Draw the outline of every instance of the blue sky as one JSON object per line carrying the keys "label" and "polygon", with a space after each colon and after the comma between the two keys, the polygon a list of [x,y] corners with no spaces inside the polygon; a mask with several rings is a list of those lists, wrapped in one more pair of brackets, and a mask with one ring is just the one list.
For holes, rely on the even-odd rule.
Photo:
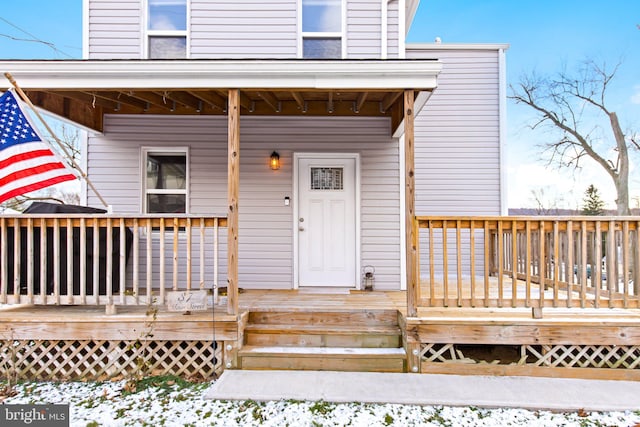
{"label": "blue sky", "polygon": [[[607,102],[611,110],[616,111],[624,128],[630,128],[640,132],[640,28],[640,2],[636,0],[535,0],[422,0],[409,35],[408,42],[430,42],[439,36],[443,42],[490,43],[506,43],[510,45],[506,55],[508,83],[515,84],[523,74],[533,71],[539,74],[555,73],[565,67],[570,71],[586,58],[613,65],[622,61]],[[610,207],[614,204],[615,192],[608,176],[596,165],[589,165],[577,173],[560,173],[552,168],[546,168],[536,145],[542,135],[531,132],[525,125],[531,120],[531,110],[508,101],[507,106],[507,179],[509,207],[533,205],[531,192],[543,189],[547,203],[570,208],[579,207],[586,187],[593,182]],[[640,165],[631,172],[631,196],[640,197]],[[630,202],[633,208],[639,201]]]}
{"label": "blue sky", "polygon": [[[516,83],[520,76],[533,70],[539,73],[553,73],[566,65],[569,69],[587,57],[611,64],[623,61],[608,101],[612,109],[617,112],[624,127],[640,130],[640,28],[640,3],[636,0],[535,0],[422,0],[409,34],[408,42],[430,42],[439,36],[444,43],[507,43],[511,46],[507,52],[507,83]],[[4,4],[0,16],[0,58],[12,59],[53,58],[57,59],[80,58],[82,54],[82,0],[20,0]],[[508,102],[507,127],[508,198],[510,207],[532,205],[531,191],[543,189],[547,202],[574,208],[578,205],[587,186],[593,182],[608,203],[612,205],[615,195],[608,178],[595,167],[586,168],[577,174],[560,173],[545,167],[538,154],[536,135],[526,129],[525,124],[531,116],[530,111]],[[640,166],[632,171],[632,196],[640,197]],[[56,46],[57,51],[44,44],[17,40],[32,38],[40,39]]]}

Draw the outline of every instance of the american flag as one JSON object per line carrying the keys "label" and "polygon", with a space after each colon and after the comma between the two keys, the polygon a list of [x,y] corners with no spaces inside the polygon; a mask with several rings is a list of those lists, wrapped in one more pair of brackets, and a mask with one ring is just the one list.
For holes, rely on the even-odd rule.
{"label": "american flag", "polygon": [[14,197],[77,178],[73,171],[68,167],[54,154],[49,145],[38,133],[36,128],[32,126],[12,91],[8,90],[0,98],[0,203]]}

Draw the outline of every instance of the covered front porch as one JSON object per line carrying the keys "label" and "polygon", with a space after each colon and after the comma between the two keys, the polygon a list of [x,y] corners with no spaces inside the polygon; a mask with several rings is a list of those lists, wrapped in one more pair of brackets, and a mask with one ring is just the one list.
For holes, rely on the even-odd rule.
{"label": "covered front porch", "polygon": [[[85,272],[70,271],[33,273],[30,277],[11,276],[7,281],[18,280],[25,293],[8,284],[5,289],[18,301],[61,304],[105,302],[110,310],[155,288],[163,290],[168,279],[176,287],[187,281],[186,290],[226,288],[228,314],[238,314],[237,297],[239,288],[297,289],[304,286],[361,289],[362,268],[378,262],[377,283],[379,289],[400,289],[405,287],[404,261],[405,243],[414,202],[414,120],[436,86],[441,65],[436,59],[380,61],[212,60],[192,61],[16,61],[0,64],[32,103],[99,133],[89,137],[88,176],[97,183],[85,191],[88,205],[107,199],[113,212],[127,213],[120,223],[105,221],[121,233],[133,229],[133,257],[157,251],[157,258],[134,259],[132,275],[125,277],[129,249],[120,238],[119,259],[107,257],[104,269],[107,281],[130,282],[131,292],[112,296],[115,286],[105,292],[86,292]],[[169,215],[138,215],[147,210],[146,178],[133,160],[149,152],[163,156],[179,147],[186,153],[187,173],[183,185],[186,202],[184,219]],[[336,192],[350,195],[345,199],[326,198],[328,216],[317,219],[325,226],[314,226],[310,219],[319,200],[306,197],[299,186],[324,191],[329,178]],[[275,174],[256,167],[257,157],[273,149],[281,150],[284,171]],[[214,243],[207,243],[206,231],[185,225],[191,216],[202,223],[214,219]],[[332,257],[346,273],[338,275],[328,266],[318,274],[311,260]],[[191,260],[191,240],[217,251],[219,238],[226,242],[213,257],[201,249],[201,258]],[[60,277],[60,294],[37,282],[46,275]],[[67,226],[85,236],[85,227],[103,229],[96,221],[84,226],[79,218]],[[344,248],[329,245],[340,237],[344,240]],[[308,183],[308,172],[316,173],[318,182]],[[79,274],[81,284],[72,285],[70,276]],[[42,233],[45,225],[26,225]],[[74,251],[69,233],[66,251]],[[264,186],[265,182],[274,183],[278,191]],[[327,245],[318,252],[319,238]],[[91,277],[93,286],[104,279]],[[272,275],[268,282],[259,271]],[[222,131],[226,144],[217,141]],[[146,289],[139,288],[143,275]],[[94,190],[106,193],[104,199]],[[101,252],[114,252],[109,246]],[[338,218],[349,218],[336,225]]]}
{"label": "covered front porch", "polygon": [[[64,62],[49,64],[34,62],[4,64],[37,105],[99,131],[119,120],[145,124],[148,115],[168,124],[162,131],[169,131],[177,117],[187,116],[189,122],[223,120],[226,147],[223,191],[206,180],[201,188],[221,193],[225,212],[212,216],[207,205],[193,205],[187,214],[140,214],[135,201],[131,212],[100,215],[17,215],[0,218],[2,242],[0,289],[3,361],[12,374],[42,378],[106,377],[136,373],[173,373],[210,378],[225,369],[298,369],[553,375],[638,379],[640,353],[637,265],[638,218],[598,218],[420,217],[415,210],[414,119],[436,85],[440,65],[435,61],[154,61]],[[260,289],[260,271],[241,258],[241,142],[241,122],[245,116],[268,121],[279,115],[327,119],[332,116],[376,118],[388,124],[386,137],[398,143],[396,215],[397,279],[393,289],[365,292],[359,278],[363,265],[361,257],[352,260],[353,282],[350,287],[296,288],[295,270],[287,279],[290,290]],[[260,230],[267,230],[276,223],[260,217],[259,206],[255,218]],[[139,182],[109,186],[114,197]],[[283,226],[295,234],[301,222],[292,216]],[[126,147],[129,133],[111,132]],[[395,256],[373,250],[371,255],[383,260]],[[602,268],[603,247],[607,247],[606,280]],[[254,130],[252,145],[260,146],[260,134]],[[246,270],[252,272],[252,281],[239,279]],[[180,136],[188,128],[178,127],[171,136]],[[268,258],[271,253],[264,249],[253,253]],[[374,228],[386,221],[373,217]],[[141,197],[138,188],[129,201]],[[295,246],[294,235],[284,245]],[[372,243],[362,238],[361,249]],[[347,140],[342,151],[353,149]],[[89,202],[98,200],[89,192]]]}

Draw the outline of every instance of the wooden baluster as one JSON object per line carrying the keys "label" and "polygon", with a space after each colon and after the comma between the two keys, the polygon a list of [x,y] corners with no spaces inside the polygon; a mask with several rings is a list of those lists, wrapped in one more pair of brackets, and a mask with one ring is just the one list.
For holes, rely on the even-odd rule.
{"label": "wooden baluster", "polygon": [[504,236],[503,223],[500,218],[498,221],[498,279],[498,298],[497,303],[498,307],[503,307],[503,289],[504,285],[503,281],[504,269]]}
{"label": "wooden baluster", "polygon": [[616,230],[615,221],[611,220],[609,222],[609,230],[607,234],[607,256],[606,254],[607,264],[606,269],[607,287],[609,294],[608,306],[613,309],[614,303],[615,293],[617,290],[618,281],[617,268],[617,259],[616,236]]}
{"label": "wooden baluster", "polygon": [[[29,304],[33,304],[33,300],[34,276],[33,271],[34,273],[34,235],[33,222],[32,218],[28,218],[27,223],[27,280],[27,299]],[[20,253],[16,253],[16,256],[20,256]]]}
{"label": "wooden baluster", "polygon": [[67,291],[67,303],[72,305],[74,292],[73,287],[73,266],[74,262],[73,249],[73,228],[71,219],[67,217],[66,222],[66,241],[67,279],[66,283]]}
{"label": "wooden baluster", "polygon": [[219,284],[218,280],[219,270],[219,225],[218,218],[215,218],[214,221],[214,280],[213,298],[214,304],[217,304],[218,296],[218,288]]}
{"label": "wooden baluster", "polygon": [[628,308],[629,281],[629,223],[627,220],[623,220],[622,225],[623,225],[622,236],[622,245],[623,251],[622,255],[623,257],[622,264],[623,272],[622,270],[623,290],[623,307]]}
{"label": "wooden baluster", "polygon": [[[581,260],[579,268],[581,290],[580,292],[581,308],[586,308],[587,286],[587,266],[588,262],[587,241],[588,233],[587,226],[587,222],[583,220],[581,223],[580,244],[581,244]],[[593,283],[593,267],[591,270],[591,277],[589,278]]]}
{"label": "wooden baluster", "polygon": [[595,235],[595,255],[594,259],[595,267],[595,283],[594,280],[594,266],[592,266],[592,285],[595,286],[595,299],[594,303],[596,308],[599,308],[600,304],[600,291],[602,284],[602,238],[601,221],[596,220],[595,223],[596,228]]}
{"label": "wooden baluster", "polygon": [[449,306],[448,277],[448,262],[447,227],[447,221],[443,220],[442,232],[443,248],[443,282],[444,302],[444,306],[447,307]]}
{"label": "wooden baluster", "polygon": [[43,217],[40,220],[40,288],[40,304],[47,304],[47,288],[48,284],[47,277],[47,267],[48,263],[47,256],[47,245],[52,243],[47,241],[47,228],[46,221]]}
{"label": "wooden baluster", "polygon": [[[99,273],[100,245],[100,229],[99,222],[98,218],[93,217],[93,264],[92,269],[93,277],[93,294],[95,305],[99,305],[100,303],[99,283],[101,279]],[[106,283],[106,277],[105,280]]]}
{"label": "wooden baluster", "polygon": [[544,306],[545,300],[544,292],[545,290],[545,277],[546,279],[545,266],[546,261],[545,256],[545,224],[543,219],[539,223],[539,240],[538,244],[539,248],[538,270],[539,276],[539,307],[541,310]]}
{"label": "wooden baluster", "polygon": [[113,292],[113,255],[113,229],[112,218],[107,218],[106,237],[106,284],[107,306],[107,312],[112,312],[114,305]]}
{"label": "wooden baluster", "polygon": [[13,226],[14,230],[14,266],[13,293],[15,301],[14,303],[19,303],[20,299],[21,273],[21,250],[20,228],[19,219],[15,218]]}
{"label": "wooden baluster", "polygon": [[121,217],[119,225],[119,284],[120,302],[123,306],[126,304],[126,231],[124,218]]}
{"label": "wooden baluster", "polygon": [[457,254],[456,258],[457,264],[456,263],[457,285],[457,303],[458,307],[462,307],[463,294],[462,271],[462,256],[461,233],[461,222],[458,218],[456,221],[456,250]]}
{"label": "wooden baluster", "polygon": [[573,221],[568,219],[567,224],[567,257],[565,265],[565,279],[567,283],[567,307],[570,308],[573,306],[573,298],[574,272],[574,240]]}
{"label": "wooden baluster", "polygon": [[517,232],[517,224],[516,220],[513,220],[511,225],[512,229],[512,268],[512,306],[514,309],[517,305],[517,297],[518,275],[518,255]]}
{"label": "wooden baluster", "polygon": [[132,260],[133,265],[132,278],[132,288],[133,295],[134,305],[140,305],[140,231],[139,218],[133,218],[133,227]]}
{"label": "wooden baluster", "polygon": [[192,289],[192,229],[191,218],[187,218],[186,221],[187,246],[187,260],[186,258],[187,266],[187,289],[190,290]]}
{"label": "wooden baluster", "polygon": [[165,218],[160,218],[160,246],[159,250],[160,260],[160,299],[159,303],[164,305],[165,301],[165,290],[166,283],[165,277],[166,267],[165,263],[166,257],[165,250],[166,252],[165,235]]}
{"label": "wooden baluster", "polygon": [[[200,223],[199,234],[200,238],[199,243],[199,289],[201,290],[205,289],[205,273],[204,269],[205,257],[205,218],[200,218]],[[218,220],[214,219],[214,222]]]}
{"label": "wooden baluster", "polygon": [[531,307],[531,281],[532,257],[532,246],[533,242],[531,238],[531,223],[528,219],[525,222],[525,264],[526,271],[525,272],[525,290],[526,294],[525,299],[525,307]]}
{"label": "wooden baluster", "polygon": [[54,300],[56,305],[60,305],[60,263],[55,261],[60,259],[60,222],[59,218],[55,218],[53,230],[54,236],[53,258],[54,290],[53,288],[54,296]]}
{"label": "wooden baluster", "polygon": [[469,233],[470,243],[470,271],[471,301],[471,306],[476,308],[476,294],[475,290],[476,284],[476,274],[475,267],[476,269],[475,258],[475,223],[474,219],[470,219],[470,229]]}
{"label": "wooden baluster", "polygon": [[178,265],[179,257],[178,253],[179,251],[179,232],[178,219],[173,217],[173,248],[172,246],[173,264],[172,287],[173,291],[178,291],[178,277],[179,263]]}
{"label": "wooden baluster", "polygon": [[559,301],[559,281],[560,259],[559,253],[560,249],[559,225],[559,221],[555,220],[553,224],[553,239],[552,243],[553,247],[553,308],[558,307]]}
{"label": "wooden baluster", "polygon": [[153,304],[155,298],[153,294],[153,262],[152,264],[153,256],[153,249],[152,242],[153,244],[152,234],[153,230],[152,226],[152,222],[150,218],[145,218],[146,226],[146,304],[149,305]]}
{"label": "wooden baluster", "polygon": [[80,289],[80,299],[82,305],[86,305],[86,292],[87,254],[87,247],[86,218],[82,217],[84,218],[80,218],[79,236],[80,249],[79,247],[80,255],[80,264],[79,268],[80,272],[79,283]]}
{"label": "wooden baluster", "polygon": [[485,219],[484,222],[484,287],[484,307],[489,307],[490,303],[489,296],[489,283],[491,255],[491,240],[492,238],[490,234],[489,221]]}
{"label": "wooden baluster", "polygon": [[435,306],[436,298],[435,275],[434,268],[435,270],[434,249],[434,231],[433,233],[434,225],[431,219],[428,222],[428,226],[429,240],[428,244],[429,252],[429,279],[430,301],[430,305],[431,307]]}

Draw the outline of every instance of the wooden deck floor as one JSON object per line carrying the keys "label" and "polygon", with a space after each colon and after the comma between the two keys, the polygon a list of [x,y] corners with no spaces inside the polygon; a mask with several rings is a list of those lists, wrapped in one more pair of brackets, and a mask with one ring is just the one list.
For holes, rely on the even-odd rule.
{"label": "wooden deck floor", "polygon": [[[306,311],[340,312],[374,310],[396,310],[406,316],[406,293],[402,291],[375,291],[371,292],[357,291],[333,293],[291,290],[244,290],[239,296],[239,312],[260,311],[289,311],[293,312]],[[494,307],[490,308],[474,307],[453,307],[421,307],[418,311],[418,320],[425,322],[436,320],[490,321],[495,322],[523,321],[540,322],[556,321],[561,323],[588,322],[617,322],[631,324],[640,323],[640,309],[599,308],[544,308],[544,319],[533,319],[529,308]],[[118,306],[116,315],[106,315],[104,306],[41,306],[17,305],[15,306],[0,306],[0,333],[15,322],[38,323],[82,322],[89,321],[111,324],[126,322],[143,322],[149,320],[148,306]],[[165,306],[158,306],[156,314],[158,321],[179,323],[222,322],[235,321],[235,316],[226,314],[226,298],[222,295],[217,305],[210,310],[186,314],[167,311]],[[506,302],[508,294],[503,294]]]}
{"label": "wooden deck floor", "polygon": [[341,292],[302,290],[249,290],[239,295],[239,307],[241,311],[280,311],[284,310],[297,311],[307,311],[312,310],[335,311],[388,310],[394,309],[406,314],[406,293],[402,291],[376,291],[372,292],[358,291],[347,291]]}
{"label": "wooden deck floor", "polygon": [[[31,368],[33,372],[49,372],[49,363],[55,363],[69,345],[74,354],[82,354],[77,363],[83,366],[88,363],[92,366],[89,371],[99,375],[103,370],[93,368],[93,363],[111,364],[97,361],[99,357],[83,353],[88,345],[98,346],[106,359],[115,347],[121,351],[140,339],[149,343],[147,352],[155,351],[152,341],[159,341],[181,353],[184,360],[190,360],[192,351],[203,352],[209,342],[224,343],[215,348],[217,365],[212,368],[204,358],[190,370],[196,372],[205,365],[209,373],[221,369],[220,361],[231,362],[233,367],[240,367],[238,353],[246,339],[245,332],[260,325],[251,324],[250,318],[278,320],[278,329],[290,333],[304,331],[306,341],[311,339],[310,335],[328,337],[326,341],[346,340],[329,337],[333,334],[345,336],[351,318],[375,331],[378,319],[397,317],[408,360],[407,369],[418,367],[418,372],[549,375],[592,377],[612,375],[613,369],[600,369],[598,374],[579,370],[586,359],[597,365],[606,359],[609,364],[623,363],[629,369],[615,370],[618,379],[640,379],[640,309],[545,308],[543,318],[533,318],[529,308],[421,307],[416,318],[406,318],[406,293],[400,291],[388,292],[336,292],[332,293],[288,290],[247,290],[239,294],[239,316],[227,315],[224,296],[214,308],[205,312],[182,313],[168,312],[164,306],[150,312],[149,307],[119,306],[116,314],[106,315],[104,306],[28,306],[0,307],[0,339],[7,343],[23,341],[25,353],[31,351],[28,342],[39,342],[43,352],[53,351],[53,341],[58,355]],[[520,352],[536,353],[535,366],[469,365],[466,359],[443,359],[444,354],[457,355],[461,346],[518,347]],[[155,363],[159,366],[179,362],[165,351],[164,356]],[[75,365],[63,371],[65,375],[84,372]],[[134,356],[128,356],[129,369],[135,369]],[[299,322],[287,325],[287,319]],[[316,324],[312,325],[304,319],[312,319]]]}

